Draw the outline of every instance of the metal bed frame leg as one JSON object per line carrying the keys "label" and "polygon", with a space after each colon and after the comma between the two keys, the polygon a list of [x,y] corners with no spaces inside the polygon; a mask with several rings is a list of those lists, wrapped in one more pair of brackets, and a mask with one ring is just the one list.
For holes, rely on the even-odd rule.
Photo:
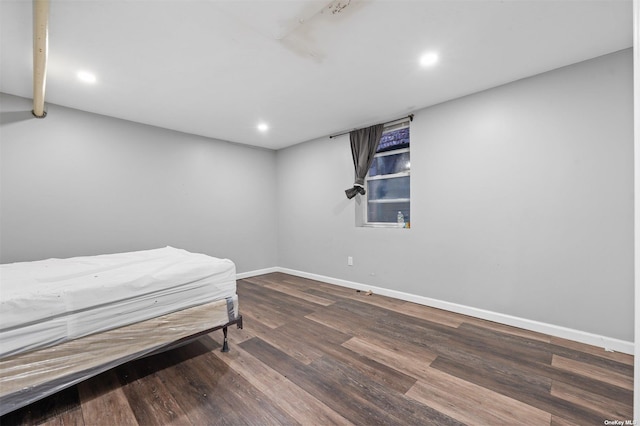
{"label": "metal bed frame leg", "polygon": [[224,326],[222,328],[224,336],[223,346],[222,347],[221,352],[229,352],[229,348],[227,336],[228,326],[233,325],[231,324],[236,324],[238,329],[242,329],[243,327],[243,319],[241,315],[239,315],[234,321],[230,322]]}
{"label": "metal bed frame leg", "polygon": [[224,340],[223,345],[221,351],[224,352],[229,352],[229,349],[227,335],[227,326],[223,327]]}

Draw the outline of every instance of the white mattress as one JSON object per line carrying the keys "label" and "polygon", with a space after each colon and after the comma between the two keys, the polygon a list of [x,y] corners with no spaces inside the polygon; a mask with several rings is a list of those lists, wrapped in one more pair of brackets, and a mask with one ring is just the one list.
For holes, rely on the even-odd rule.
{"label": "white mattress", "polygon": [[236,294],[235,266],[232,261],[169,247],[159,249],[117,254],[36,261],[0,265],[0,358],[51,345],[142,321],[216,300],[231,298]]}

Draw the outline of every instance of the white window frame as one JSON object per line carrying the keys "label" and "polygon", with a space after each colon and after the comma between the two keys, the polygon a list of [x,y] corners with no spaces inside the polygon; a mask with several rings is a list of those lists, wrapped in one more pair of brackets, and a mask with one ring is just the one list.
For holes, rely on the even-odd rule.
{"label": "white window frame", "polygon": [[[364,199],[362,204],[363,208],[363,217],[362,226],[366,227],[381,228],[403,228],[403,226],[393,222],[368,222],[369,188],[369,181],[405,177],[410,177],[411,173],[411,170],[407,170],[409,171],[392,174],[379,175],[370,177],[368,173],[365,179],[365,187],[366,193],[363,197]],[[410,145],[409,147],[394,149],[375,154],[373,159],[380,157],[399,154],[407,152],[410,152]],[[394,128],[384,131],[396,130],[405,127],[410,128],[410,121],[400,121],[392,123],[384,127]],[[401,198],[395,199],[376,200],[371,202],[380,203],[405,202],[409,202],[409,210],[411,213],[411,198]],[[406,126],[398,126],[399,124],[403,124],[406,123]]]}

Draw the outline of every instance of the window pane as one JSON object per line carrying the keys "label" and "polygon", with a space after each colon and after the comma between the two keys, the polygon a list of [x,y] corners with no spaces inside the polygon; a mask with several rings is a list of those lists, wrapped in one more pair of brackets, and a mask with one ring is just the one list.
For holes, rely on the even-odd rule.
{"label": "window pane", "polygon": [[401,177],[368,181],[368,188],[367,192],[368,196],[368,200],[406,199],[410,199],[410,177],[408,176]]}
{"label": "window pane", "polygon": [[372,165],[369,171],[369,176],[374,176],[386,174],[391,174],[409,171],[410,169],[410,152],[404,152],[399,154],[389,155],[374,158]]}
{"label": "window pane", "polygon": [[399,210],[403,213],[405,222],[410,222],[410,202],[398,202],[384,203],[368,202],[368,222],[397,223],[397,214]]}
{"label": "window pane", "polygon": [[388,151],[394,149],[404,148],[409,146],[410,138],[409,127],[403,127],[398,129],[384,132],[378,145],[377,152],[381,152]]}

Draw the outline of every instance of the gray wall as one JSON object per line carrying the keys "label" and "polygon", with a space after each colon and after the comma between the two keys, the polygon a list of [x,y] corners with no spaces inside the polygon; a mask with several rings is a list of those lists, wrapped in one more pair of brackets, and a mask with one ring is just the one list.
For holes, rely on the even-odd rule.
{"label": "gray wall", "polygon": [[169,245],[234,260],[240,272],[276,266],[276,152],[242,146],[138,124],[52,105],[48,106],[48,117],[40,120],[31,117],[31,100],[0,94],[0,163],[0,261],[4,263],[55,257],[98,254],[160,247]]}
{"label": "gray wall", "polygon": [[[353,171],[347,135],[336,139],[322,138],[277,152],[279,225],[278,238],[279,266],[287,268],[409,293],[633,342],[633,134],[632,53],[629,49],[418,111],[411,128],[412,148],[412,230],[355,228],[354,202],[346,200],[343,191],[352,184]],[[347,266],[347,256],[354,256],[354,267]]]}
{"label": "gray wall", "polygon": [[[377,286],[625,340],[633,341],[633,190],[632,53],[626,50],[419,111],[412,127],[412,230],[355,228],[355,205],[342,192],[352,183],[353,169],[347,136],[334,139],[323,138],[274,153],[49,105],[49,117],[41,121],[30,117],[31,101],[0,94],[0,262],[8,262],[134,250],[170,245],[235,260],[239,273],[276,266]],[[346,266],[346,256],[354,256],[354,267]]]}

